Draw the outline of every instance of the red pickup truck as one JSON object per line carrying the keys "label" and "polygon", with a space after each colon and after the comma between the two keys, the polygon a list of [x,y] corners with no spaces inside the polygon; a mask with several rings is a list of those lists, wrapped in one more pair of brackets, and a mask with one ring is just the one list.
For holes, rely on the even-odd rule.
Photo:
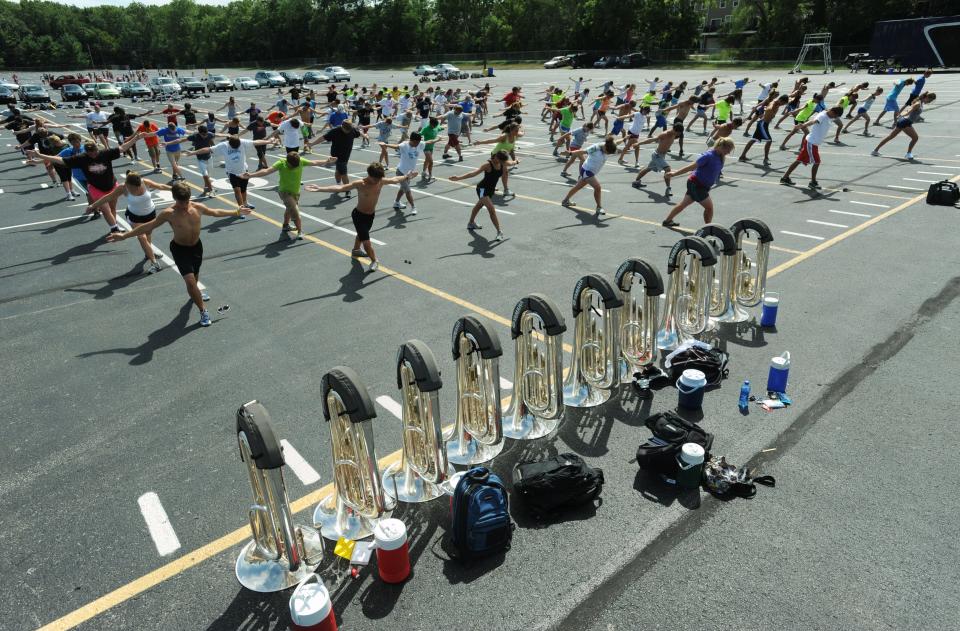
{"label": "red pickup truck", "polygon": [[90,79],[83,77],[76,77],[72,75],[61,75],[50,81],[49,84],[50,88],[54,89],[58,89],[65,85],[70,84],[82,85],[89,82]]}

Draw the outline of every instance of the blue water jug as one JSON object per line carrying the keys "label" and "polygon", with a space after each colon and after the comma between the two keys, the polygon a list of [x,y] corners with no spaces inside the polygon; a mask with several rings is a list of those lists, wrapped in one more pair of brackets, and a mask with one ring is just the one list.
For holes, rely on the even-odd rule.
{"label": "blue water jug", "polygon": [[776,322],[780,298],[780,294],[776,292],[766,292],[763,298],[763,304],[761,313],[760,326],[765,327],[772,327],[776,326]]}
{"label": "blue water jug", "polygon": [[768,375],[767,390],[771,392],[786,393],[790,364],[791,361],[789,352],[783,352],[780,356],[772,357]]}

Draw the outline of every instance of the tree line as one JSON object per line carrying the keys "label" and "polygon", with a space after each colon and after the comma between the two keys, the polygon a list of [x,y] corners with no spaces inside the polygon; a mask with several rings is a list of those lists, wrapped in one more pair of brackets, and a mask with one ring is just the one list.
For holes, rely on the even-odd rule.
{"label": "tree line", "polygon": [[[419,55],[427,62],[447,53],[478,53],[541,50],[643,50],[656,59],[658,49],[695,49],[703,26],[704,7],[719,0],[493,0],[237,0],[221,6],[195,4],[192,0],[177,0],[165,5],[102,6],[83,8],[40,0],[0,1],[0,67],[83,67],[117,65],[144,67],[210,66],[220,63],[278,59],[316,58],[322,61],[356,60],[387,61],[398,56]],[[742,0],[727,28],[730,46],[796,46],[804,33],[827,28],[834,31],[837,42],[868,43],[873,20],[932,13],[938,4],[949,5],[950,0]],[[736,31],[750,28],[758,31],[748,37],[737,36]]]}

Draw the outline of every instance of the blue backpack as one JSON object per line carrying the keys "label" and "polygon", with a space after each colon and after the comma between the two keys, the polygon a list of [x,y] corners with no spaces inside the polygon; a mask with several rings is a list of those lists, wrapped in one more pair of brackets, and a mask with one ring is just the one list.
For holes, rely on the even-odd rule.
{"label": "blue backpack", "polygon": [[451,505],[452,526],[451,539],[460,559],[465,561],[507,550],[510,546],[513,528],[508,509],[509,501],[507,492],[500,478],[485,467],[476,467],[469,470],[459,481],[455,489]]}

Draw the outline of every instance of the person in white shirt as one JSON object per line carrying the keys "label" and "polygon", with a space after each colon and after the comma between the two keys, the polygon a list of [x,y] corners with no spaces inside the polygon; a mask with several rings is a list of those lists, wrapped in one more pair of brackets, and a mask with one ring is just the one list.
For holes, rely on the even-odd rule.
{"label": "person in white shirt", "polygon": [[[424,156],[421,133],[412,132],[408,140],[398,144],[378,143],[382,151],[389,148],[399,151],[399,162],[396,172],[396,176],[404,176],[416,171],[417,160]],[[399,187],[393,207],[398,212],[407,207],[400,200],[405,195],[409,204],[411,216],[417,214],[408,178],[399,183]]]}
{"label": "person in white shirt", "polygon": [[575,205],[571,200],[574,195],[588,184],[593,188],[594,198],[596,202],[595,217],[605,214],[602,204],[602,190],[597,176],[605,163],[607,156],[616,153],[618,144],[625,138],[616,139],[613,135],[607,135],[603,143],[597,143],[583,150],[571,152],[571,156],[584,156],[585,160],[580,167],[580,176],[577,183],[570,189],[561,203],[564,207],[571,207]]}
{"label": "person in white shirt", "polygon": [[843,107],[835,106],[813,116],[805,123],[798,127],[807,133],[802,141],[800,153],[780,180],[782,184],[791,185],[795,183],[788,177],[800,164],[811,165],[811,180],[809,184],[809,188],[816,190],[821,188],[816,179],[819,168],[821,162],[818,147],[822,143],[833,124],[833,119],[839,118],[843,113]]}
{"label": "person in white shirt", "polygon": [[94,141],[101,145],[106,149],[110,149],[109,134],[109,117],[106,113],[101,111],[99,104],[93,103],[93,110],[88,110],[86,114],[80,115],[70,115],[69,118],[85,118],[86,126],[88,132]]}
{"label": "person in white shirt", "polygon": [[301,121],[295,117],[283,120],[271,136],[271,138],[282,136],[282,140],[286,153],[299,152],[302,138]]}
{"label": "person in white shirt", "polygon": [[776,89],[778,86],[778,82],[771,82],[764,84],[762,83],[758,86],[762,89],[757,98],[757,102],[759,103],[765,100],[769,95],[772,89]]}
{"label": "person in white shirt", "polygon": [[268,145],[274,141],[270,138],[259,140],[252,140],[242,139],[235,135],[230,135],[227,140],[210,147],[184,152],[184,156],[196,155],[206,153],[215,153],[223,160],[225,170],[227,174],[239,208],[253,209],[254,207],[247,202],[247,188],[248,180],[241,175],[248,172],[247,163],[247,150],[261,145]]}
{"label": "person in white shirt", "polygon": [[384,118],[393,117],[396,110],[397,102],[393,100],[392,96],[388,94],[386,97],[379,102],[380,115]]}

